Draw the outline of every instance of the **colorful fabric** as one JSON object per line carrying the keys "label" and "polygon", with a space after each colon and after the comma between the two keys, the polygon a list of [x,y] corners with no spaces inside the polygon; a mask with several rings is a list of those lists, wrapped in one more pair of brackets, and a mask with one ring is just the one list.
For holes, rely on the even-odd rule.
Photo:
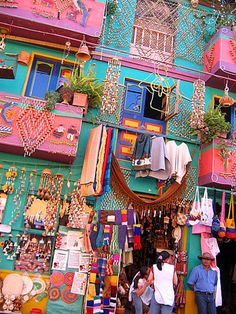
{"label": "colorful fabric", "polygon": [[72,286],[73,281],[74,277],[74,272],[67,272],[64,276],[64,283],[68,286]]}
{"label": "colorful fabric", "polygon": [[51,301],[55,301],[59,299],[61,295],[61,293],[58,287],[51,287],[48,291],[48,297]]}
{"label": "colorful fabric", "polygon": [[98,156],[100,143],[102,132],[102,125],[99,125],[98,127],[91,129],[90,134],[87,145],[84,160],[80,182],[81,186],[81,190],[82,196],[87,196],[94,195],[95,193],[93,186],[95,178],[97,163]]}
{"label": "colorful fabric", "polygon": [[99,224],[98,223],[98,228],[99,228],[96,240],[96,247],[98,248],[102,248],[103,246],[103,225]]}
{"label": "colorful fabric", "polygon": [[103,126],[103,129],[101,142],[98,156],[98,160],[96,170],[96,177],[95,175],[96,180],[94,183],[95,196],[96,194],[97,196],[100,192],[102,188],[101,182],[102,172],[103,165],[105,156],[105,150],[107,135],[107,131],[105,126]]}
{"label": "colorful fabric", "polygon": [[115,135],[115,133],[113,129],[112,131],[112,136],[111,140],[110,149],[108,157],[107,164],[104,177],[103,186],[103,193],[111,191],[110,190],[110,178],[111,168],[112,154],[114,145]]}
{"label": "colorful fabric", "polygon": [[134,220],[134,209],[132,208],[128,208],[127,215],[127,221],[128,225],[133,225],[135,223]]}
{"label": "colorful fabric", "polygon": [[118,238],[119,248],[123,250],[124,250],[125,246],[126,235],[127,231],[127,226],[125,225],[119,225],[118,228]]}
{"label": "colorful fabric", "polygon": [[57,272],[53,272],[50,277],[50,282],[54,287],[58,287],[62,285],[63,285],[64,281],[64,274],[62,272],[56,271]]}
{"label": "colorful fabric", "polygon": [[97,187],[97,195],[102,195],[104,182],[105,174],[110,151],[112,136],[112,130],[110,127],[107,131],[107,136],[105,148],[104,159],[102,167],[101,180],[100,179],[101,185],[99,192]]}
{"label": "colorful fabric", "polygon": [[97,224],[91,226],[90,240],[91,246],[93,250],[96,250],[97,246],[96,245],[96,240],[98,235],[98,231],[99,225]]}
{"label": "colorful fabric", "polygon": [[106,269],[106,265],[107,261],[106,258],[100,258],[102,257],[98,258],[98,271],[103,282],[105,275]]}
{"label": "colorful fabric", "polygon": [[134,241],[134,232],[133,225],[128,225],[127,228],[127,235],[128,243],[128,247],[133,247]]}
{"label": "colorful fabric", "polygon": [[115,224],[117,225],[122,224],[122,220],[121,211],[120,210],[116,210],[115,213],[115,218],[116,216],[115,220]]}
{"label": "colorful fabric", "polygon": [[66,287],[62,289],[61,293],[61,297],[64,302],[68,304],[70,304],[76,302],[78,296],[76,294],[72,293],[71,292],[71,287],[67,286]]}
{"label": "colorful fabric", "polygon": [[122,224],[127,224],[127,217],[128,219],[127,214],[127,210],[125,209],[126,210],[121,210]]}

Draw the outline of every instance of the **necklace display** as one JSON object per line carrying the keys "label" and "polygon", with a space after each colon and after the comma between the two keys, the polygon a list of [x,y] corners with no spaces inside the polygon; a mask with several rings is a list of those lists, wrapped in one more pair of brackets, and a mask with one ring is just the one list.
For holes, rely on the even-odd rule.
{"label": "necklace display", "polygon": [[76,185],[71,195],[71,202],[69,210],[68,224],[67,225],[68,227],[77,228],[81,228],[82,224],[83,224],[81,219],[82,217],[82,213],[84,212],[86,204],[86,198],[81,196],[81,190],[80,181],[74,184]]}
{"label": "necklace display", "polygon": [[24,166],[21,170],[21,173],[19,178],[20,180],[20,185],[17,189],[14,196],[13,201],[13,202],[15,206],[11,214],[11,219],[9,223],[7,223],[11,226],[20,216],[20,210],[22,203],[22,195],[25,191],[26,179],[26,169]]}
{"label": "necklace display", "polygon": [[33,169],[30,174],[29,179],[29,192],[30,194],[34,194],[36,182],[37,176],[37,170]]}
{"label": "necklace display", "polygon": [[193,87],[194,85],[194,92],[192,98],[192,112],[190,122],[190,126],[194,129],[202,129],[205,127],[204,118],[205,97],[205,82],[199,79],[194,82]]}
{"label": "necklace display", "polygon": [[14,191],[14,186],[15,180],[18,174],[17,172],[17,168],[15,166],[11,166],[13,167],[10,167],[8,171],[7,171],[5,175],[6,177],[6,183],[2,186],[2,190],[6,193],[8,194],[12,194]]}
{"label": "necklace display", "polygon": [[50,265],[50,262],[52,246],[51,238],[32,234],[22,234],[20,237],[19,244],[16,251],[16,258],[15,269],[17,270],[33,272],[48,273]]}
{"label": "necklace display", "polygon": [[35,152],[45,141],[52,132],[54,123],[54,114],[45,109],[42,104],[38,104],[35,108],[34,106],[30,105],[21,109],[18,117],[16,123],[21,140],[24,148],[24,152],[25,152],[24,156],[29,156]]}
{"label": "necklace display", "polygon": [[49,235],[54,233],[56,226],[57,213],[60,203],[61,199],[61,195],[64,179],[63,175],[61,174],[55,174],[52,181],[51,195],[50,198],[47,203],[46,212],[46,216],[44,220],[45,234]]}
{"label": "necklace display", "polygon": [[110,115],[115,113],[118,105],[118,98],[119,84],[119,80],[121,68],[121,64],[119,60],[115,58],[108,62],[108,68],[106,74],[102,99],[102,105],[100,110],[102,114],[106,113]]}

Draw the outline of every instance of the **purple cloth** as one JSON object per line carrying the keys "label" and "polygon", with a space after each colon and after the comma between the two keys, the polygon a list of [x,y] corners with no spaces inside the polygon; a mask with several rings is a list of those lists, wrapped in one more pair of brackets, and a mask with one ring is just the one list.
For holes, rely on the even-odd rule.
{"label": "purple cloth", "polygon": [[98,247],[96,247],[96,242],[98,231],[98,225],[93,224],[91,228],[90,239],[92,249],[94,250]]}
{"label": "purple cloth", "polygon": [[128,225],[133,225],[134,223],[134,209],[133,208],[129,208],[127,213],[128,219],[127,217]]}
{"label": "purple cloth", "polygon": [[115,224],[117,225],[121,225],[122,224],[122,220],[121,211],[120,210],[116,210],[115,213]]}
{"label": "purple cloth", "polygon": [[108,157],[107,164],[104,177],[103,186],[103,194],[110,191],[110,174],[111,166],[112,154],[114,145],[115,133],[113,129],[112,132],[111,143]]}
{"label": "purple cloth", "polygon": [[127,226],[125,225],[119,225],[118,228],[118,238],[119,248],[123,250],[125,246],[126,234],[127,230]]}

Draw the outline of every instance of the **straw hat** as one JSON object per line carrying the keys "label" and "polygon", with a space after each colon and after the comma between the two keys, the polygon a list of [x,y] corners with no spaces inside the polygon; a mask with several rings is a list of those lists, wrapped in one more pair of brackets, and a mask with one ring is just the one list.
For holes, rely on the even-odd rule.
{"label": "straw hat", "polygon": [[206,252],[204,253],[200,256],[197,257],[202,260],[203,259],[213,260],[212,261],[215,259],[211,253]]}

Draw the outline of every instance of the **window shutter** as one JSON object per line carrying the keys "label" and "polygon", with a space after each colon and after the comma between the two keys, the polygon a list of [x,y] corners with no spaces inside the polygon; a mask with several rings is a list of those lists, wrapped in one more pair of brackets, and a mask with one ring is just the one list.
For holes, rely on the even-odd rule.
{"label": "window shutter", "polygon": [[164,121],[168,121],[172,118],[178,114],[179,101],[180,97],[180,82],[178,79],[177,81],[173,86],[169,88],[169,92],[163,100],[164,102],[165,100],[165,108]]}

